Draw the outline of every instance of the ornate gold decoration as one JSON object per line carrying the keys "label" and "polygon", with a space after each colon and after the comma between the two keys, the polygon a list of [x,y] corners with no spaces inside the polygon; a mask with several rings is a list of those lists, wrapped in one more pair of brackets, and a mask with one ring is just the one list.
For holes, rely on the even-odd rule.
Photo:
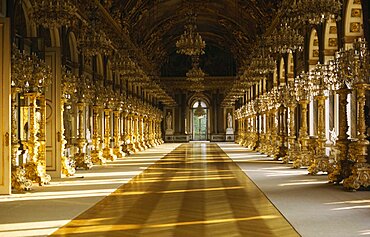
{"label": "ornate gold decoration", "polygon": [[330,26],[329,30],[329,34],[337,34],[337,27],[335,26]]}
{"label": "ornate gold decoration", "polygon": [[337,42],[337,38],[329,38],[329,46],[332,47],[337,47],[338,46]]}
{"label": "ornate gold decoration", "polygon": [[350,25],[350,32],[353,33],[357,33],[361,31],[361,24],[358,22],[351,22]]}
{"label": "ornate gold decoration", "polygon": [[362,15],[362,10],[357,8],[355,9],[354,7],[351,11],[351,17],[355,17],[360,18]]}

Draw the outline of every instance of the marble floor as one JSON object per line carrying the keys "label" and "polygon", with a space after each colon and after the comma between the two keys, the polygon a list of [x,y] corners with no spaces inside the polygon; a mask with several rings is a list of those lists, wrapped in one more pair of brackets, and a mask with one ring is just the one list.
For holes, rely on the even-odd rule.
{"label": "marble floor", "polygon": [[204,236],[299,236],[296,231],[249,178],[244,173],[223,151],[216,143],[189,143],[180,146],[127,183],[61,228],[54,232],[52,236],[154,236],[162,237],[171,236],[179,237]]}
{"label": "marble floor", "polygon": [[35,185],[30,192],[7,195],[0,195],[0,237],[20,236],[24,237],[39,236],[123,236],[190,236],[276,236],[337,237],[370,236],[370,199],[369,192],[346,192],[341,185],[328,184],[327,175],[307,175],[307,169],[292,169],[290,164],[284,164],[264,155],[252,151],[233,143],[197,143],[183,144],[167,143],[109,163],[103,166],[95,166],[90,170],[78,170],[75,176],[61,179],[54,178],[50,184],[42,187]]}

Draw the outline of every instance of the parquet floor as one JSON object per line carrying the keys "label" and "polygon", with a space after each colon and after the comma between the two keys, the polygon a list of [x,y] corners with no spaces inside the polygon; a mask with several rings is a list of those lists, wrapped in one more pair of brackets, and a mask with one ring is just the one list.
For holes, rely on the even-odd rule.
{"label": "parquet floor", "polygon": [[221,149],[216,144],[208,143],[191,143],[183,144],[140,174],[95,205],[55,232],[52,236],[136,236],[165,237],[169,236],[182,237],[223,236],[227,237],[238,236],[300,236],[257,187]]}

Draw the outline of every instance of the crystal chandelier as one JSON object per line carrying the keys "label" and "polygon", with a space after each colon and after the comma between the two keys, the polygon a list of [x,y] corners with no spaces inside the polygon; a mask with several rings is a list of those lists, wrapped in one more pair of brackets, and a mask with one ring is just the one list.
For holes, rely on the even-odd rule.
{"label": "crystal chandelier", "polygon": [[255,75],[266,75],[275,71],[275,62],[273,58],[269,55],[265,55],[265,50],[264,39],[261,39],[259,43],[260,44],[256,51],[255,52],[255,57],[252,58],[249,68],[250,72]]}
{"label": "crystal chandelier", "polygon": [[117,59],[119,60],[114,62],[115,66],[114,66],[117,70],[119,67],[119,71],[123,77],[124,77],[128,80],[131,80],[136,74],[136,69],[137,67],[135,62],[127,55]]}
{"label": "crystal chandelier", "polygon": [[30,17],[34,20],[36,24],[41,25],[46,28],[58,28],[62,26],[70,26],[73,20],[76,16],[77,10],[73,0],[34,0],[33,3],[32,10],[30,13]]}
{"label": "crystal chandelier", "polygon": [[179,40],[176,42],[177,52],[177,53],[186,55],[191,56],[199,55],[203,55],[205,52],[204,50],[206,45],[199,33],[197,31],[197,27],[195,23],[196,19],[196,14],[192,13],[194,12],[189,12],[188,15],[188,22],[185,26],[185,30],[183,34],[181,35]]}
{"label": "crystal chandelier", "polygon": [[293,7],[299,15],[297,16],[301,22],[307,22],[311,24],[317,25],[321,23],[325,20],[336,18],[338,14],[341,9],[341,4],[340,0],[297,0],[296,4],[293,5]]}
{"label": "crystal chandelier", "polygon": [[258,75],[266,75],[270,73],[274,72],[275,68],[275,63],[274,59],[270,56],[269,55],[265,56],[264,53],[260,54],[251,60],[250,69],[253,74]]}
{"label": "crystal chandelier", "polygon": [[270,51],[276,53],[288,53],[298,51],[303,51],[304,37],[300,35],[298,31],[294,29],[286,22],[282,23],[280,27],[276,30],[275,30],[273,34],[267,38],[268,43],[270,46]]}
{"label": "crystal chandelier", "polygon": [[187,80],[191,81],[192,82],[200,82],[204,81],[205,74],[202,70],[201,68],[197,67],[192,67],[186,74]]}
{"label": "crystal chandelier", "polygon": [[83,55],[87,57],[91,57],[95,56],[99,54],[103,55],[107,55],[111,54],[113,47],[112,48],[112,43],[109,38],[107,38],[106,34],[101,30],[96,31],[93,26],[90,26],[83,30],[81,36],[79,40],[79,50]]}

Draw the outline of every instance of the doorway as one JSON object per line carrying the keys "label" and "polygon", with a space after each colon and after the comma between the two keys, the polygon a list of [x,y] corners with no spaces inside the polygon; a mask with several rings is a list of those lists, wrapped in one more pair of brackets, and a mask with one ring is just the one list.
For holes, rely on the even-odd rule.
{"label": "doorway", "polygon": [[203,101],[197,101],[193,104],[192,109],[193,121],[192,131],[193,137],[193,141],[206,141],[208,137],[207,138],[208,130],[208,109],[206,103]]}

